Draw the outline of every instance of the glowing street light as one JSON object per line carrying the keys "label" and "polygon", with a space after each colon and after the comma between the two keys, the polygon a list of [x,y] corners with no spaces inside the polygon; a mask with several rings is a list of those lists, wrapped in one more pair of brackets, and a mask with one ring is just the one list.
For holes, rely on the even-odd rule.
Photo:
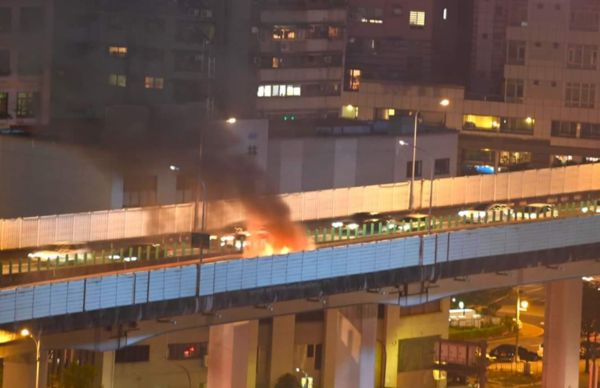
{"label": "glowing street light", "polygon": [[[413,145],[412,165],[411,168],[412,168],[410,184],[409,210],[413,210],[414,200],[414,187],[415,175],[416,161],[417,143],[418,121],[421,111],[417,110],[414,115]],[[440,106],[444,107],[448,107],[450,104],[450,100],[445,98],[438,102]]]}
{"label": "glowing street light", "polygon": [[237,120],[235,117],[231,117],[227,119],[226,122],[226,123],[230,124],[234,124],[238,121]]}
{"label": "glowing street light", "polygon": [[22,337],[31,339],[34,343],[35,347],[36,359],[36,365],[35,384],[35,388],[39,388],[40,372],[40,357],[41,359],[40,350],[40,339],[34,337],[30,330],[26,328],[20,329],[20,334]]}

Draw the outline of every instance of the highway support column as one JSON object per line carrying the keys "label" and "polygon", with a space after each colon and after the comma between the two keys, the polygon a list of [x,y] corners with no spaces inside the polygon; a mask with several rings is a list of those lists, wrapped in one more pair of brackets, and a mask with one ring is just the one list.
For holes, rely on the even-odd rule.
{"label": "highway support column", "polygon": [[270,383],[270,387],[274,387],[278,378],[287,373],[294,373],[295,369],[294,360],[295,328],[295,315],[273,316],[272,332],[270,374],[269,379]]}
{"label": "highway support column", "polygon": [[[30,353],[28,354],[24,354],[12,356],[3,359],[3,365],[2,388],[12,388],[16,387],[23,388],[35,388],[35,378],[36,370],[35,353]],[[40,355],[40,388],[45,388],[47,384],[48,363],[47,352],[42,351]]]}
{"label": "highway support column", "polygon": [[544,324],[544,343],[543,366],[542,387],[578,388],[579,376],[579,354],[581,329],[582,297],[582,284],[580,279],[556,281],[546,284],[546,302]]}
{"label": "highway support column", "polygon": [[375,384],[377,325],[377,305],[365,305],[325,310],[325,340],[323,378],[323,387],[334,388],[372,388]]}
{"label": "highway support column", "polygon": [[207,388],[254,388],[256,384],[257,354],[258,340],[258,321],[254,320],[219,325],[210,327],[209,332],[208,357],[207,363],[208,367]]}

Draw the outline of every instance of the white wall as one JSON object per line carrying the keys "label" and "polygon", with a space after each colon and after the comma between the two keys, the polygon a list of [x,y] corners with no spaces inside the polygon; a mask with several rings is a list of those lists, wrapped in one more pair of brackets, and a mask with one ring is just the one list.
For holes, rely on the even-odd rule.
{"label": "white wall", "polygon": [[[410,179],[406,174],[407,162],[412,161],[412,151],[410,146],[401,146],[397,143],[401,139],[408,143],[412,142],[411,136],[369,136],[361,137],[346,137],[272,138],[269,143],[268,174],[273,191],[281,193],[321,190],[325,189],[401,182]],[[417,160],[423,161],[422,178],[429,178],[433,159],[450,158],[450,174],[436,176],[437,178],[456,175],[458,140],[457,132],[444,131],[437,134],[422,134],[418,139],[418,147],[428,153],[417,151]]]}

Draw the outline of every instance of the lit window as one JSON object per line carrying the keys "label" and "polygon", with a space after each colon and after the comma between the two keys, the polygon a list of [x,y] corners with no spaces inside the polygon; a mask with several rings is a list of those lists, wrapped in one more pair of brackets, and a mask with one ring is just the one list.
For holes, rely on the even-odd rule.
{"label": "lit window", "polygon": [[361,75],[361,70],[359,69],[349,69],[347,72],[346,86],[346,90],[351,91],[357,91],[360,89]]}
{"label": "lit window", "polygon": [[500,127],[500,117],[494,116],[476,115],[468,114],[463,116],[463,129],[468,130],[478,130],[497,131]]}
{"label": "lit window", "polygon": [[17,92],[17,101],[16,116],[19,118],[31,118],[35,116],[35,106],[39,97],[38,93],[28,92]]}
{"label": "lit window", "polygon": [[145,78],[145,82],[144,84],[146,89],[163,89],[164,87],[164,79],[161,77],[154,77],[146,76]]}
{"label": "lit window", "polygon": [[111,57],[124,58],[126,57],[128,52],[128,48],[125,46],[109,46],[108,50],[109,54]]}
{"label": "lit window", "polygon": [[275,85],[259,85],[257,92],[257,97],[284,97],[301,96],[301,86],[294,84],[279,84]]}
{"label": "lit window", "polygon": [[292,27],[278,26],[274,26],[272,36],[273,40],[295,40],[296,38],[296,31],[292,29],[290,28]]}
{"label": "lit window", "polygon": [[443,11],[443,20],[447,20],[448,13],[448,9],[446,8],[444,8]]}
{"label": "lit window", "polygon": [[277,57],[273,57],[272,60],[272,68],[279,68],[281,64],[281,58]]}
{"label": "lit window", "polygon": [[411,10],[409,14],[409,25],[413,27],[417,27],[420,28],[425,26],[425,12],[423,11],[413,11]]}
{"label": "lit window", "polygon": [[109,77],[109,85],[112,86],[117,87],[121,87],[123,88],[127,86],[127,76],[122,74],[110,74]]}

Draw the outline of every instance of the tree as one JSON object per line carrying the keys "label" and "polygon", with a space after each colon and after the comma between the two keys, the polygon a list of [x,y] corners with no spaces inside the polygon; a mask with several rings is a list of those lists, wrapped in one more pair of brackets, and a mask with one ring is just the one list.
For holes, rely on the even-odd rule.
{"label": "tree", "polygon": [[82,365],[73,363],[60,372],[52,376],[50,386],[52,388],[92,388],[94,383],[94,379],[96,375],[95,367],[91,365]]}
{"label": "tree", "polygon": [[302,387],[297,377],[290,373],[289,373],[282,375],[277,381],[274,388],[302,388]]}
{"label": "tree", "polygon": [[590,356],[594,355],[595,359],[595,348],[589,346],[593,335],[595,336],[600,330],[600,293],[595,285],[590,282],[584,282],[583,288],[582,305],[582,334],[586,339],[586,347],[590,347],[584,352],[585,362],[585,372],[589,374],[589,364]]}

